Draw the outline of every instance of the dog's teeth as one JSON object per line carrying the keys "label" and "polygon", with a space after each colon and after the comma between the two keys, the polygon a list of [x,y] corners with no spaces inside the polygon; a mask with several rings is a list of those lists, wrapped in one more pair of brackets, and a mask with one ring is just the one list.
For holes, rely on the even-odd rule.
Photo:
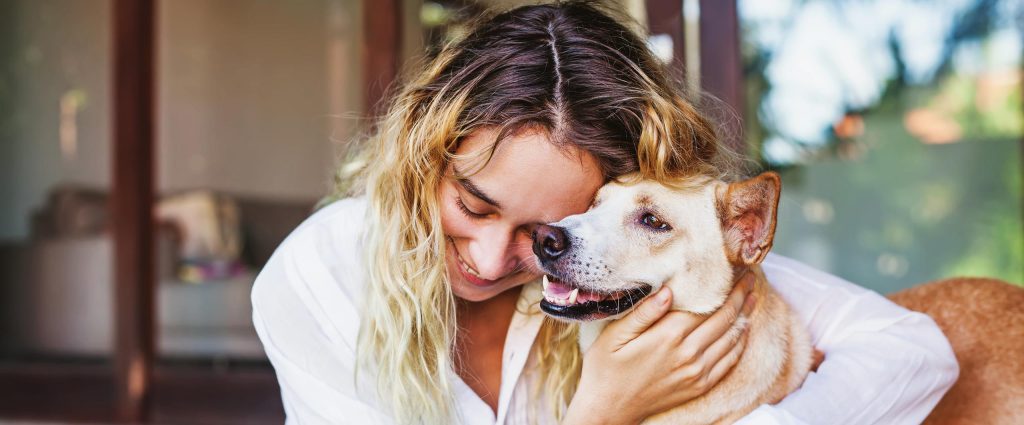
{"label": "dog's teeth", "polygon": [[546,294],[548,288],[550,284],[549,280],[547,275],[545,273],[542,278],[543,289]]}
{"label": "dog's teeth", "polygon": [[569,296],[568,299],[568,304],[575,304],[578,296],[579,289],[577,288],[576,288],[571,291]]}

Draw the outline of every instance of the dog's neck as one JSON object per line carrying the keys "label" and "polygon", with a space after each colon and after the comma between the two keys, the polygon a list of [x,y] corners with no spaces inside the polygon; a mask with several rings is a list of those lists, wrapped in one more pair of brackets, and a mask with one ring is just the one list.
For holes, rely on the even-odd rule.
{"label": "dog's neck", "polygon": [[[606,326],[622,317],[622,316],[615,317],[581,323],[579,333],[579,341],[581,352],[585,352],[594,342]],[[756,293],[764,283],[764,277],[759,265],[732,265],[733,273],[731,277],[735,286],[735,280],[748,271],[754,273],[756,278],[755,289]],[[674,294],[674,296],[679,296],[679,294]]]}

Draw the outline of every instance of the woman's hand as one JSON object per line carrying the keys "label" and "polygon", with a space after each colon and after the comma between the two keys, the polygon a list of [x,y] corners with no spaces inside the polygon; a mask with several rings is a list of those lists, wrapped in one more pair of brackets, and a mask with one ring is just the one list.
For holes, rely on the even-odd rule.
{"label": "woman's hand", "polygon": [[742,277],[720,309],[711,315],[704,317],[680,311],[669,311],[672,295],[668,287],[663,287],[622,318],[608,326],[584,355],[581,378],[576,393],[570,404],[563,424],[635,424],[650,416],[682,404],[703,394],[717,383],[736,363],[745,346],[747,330],[739,334],[727,332],[741,314],[750,314],[755,299],[748,297],[754,282],[752,274],[748,273]]}

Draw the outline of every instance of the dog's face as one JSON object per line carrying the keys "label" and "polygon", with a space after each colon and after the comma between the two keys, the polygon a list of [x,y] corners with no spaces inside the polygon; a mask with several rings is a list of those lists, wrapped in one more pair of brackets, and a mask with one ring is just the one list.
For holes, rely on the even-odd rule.
{"label": "dog's face", "polygon": [[563,319],[586,321],[613,317],[625,313],[643,298],[667,284],[673,290],[674,308],[697,313],[709,313],[720,307],[732,287],[734,266],[757,264],[771,248],[780,186],[778,175],[766,173],[749,180],[731,184],[711,179],[692,181],[683,188],[672,188],[653,182],[645,181],[630,185],[610,183],[599,191],[590,210],[537,229],[534,233],[534,250],[541,269],[545,271],[543,310],[550,315]]}

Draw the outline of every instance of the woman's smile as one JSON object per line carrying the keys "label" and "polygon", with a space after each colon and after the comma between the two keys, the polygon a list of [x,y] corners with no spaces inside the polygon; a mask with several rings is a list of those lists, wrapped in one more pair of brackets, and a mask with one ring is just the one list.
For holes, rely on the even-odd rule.
{"label": "woman's smile", "polygon": [[[446,261],[453,292],[457,297],[470,301],[483,301],[538,277],[530,236],[531,229],[537,225],[557,220],[586,210],[604,179],[597,161],[589,154],[576,148],[556,146],[544,131],[534,130],[508,135],[500,143],[496,140],[497,128],[480,128],[464,138],[456,150],[457,158],[450,168],[450,175],[441,184],[438,198],[441,202],[441,224],[451,250]],[[481,167],[473,159],[490,157]],[[470,175],[462,175],[455,170],[474,170]]]}
{"label": "woman's smile", "polygon": [[457,261],[459,265],[459,269],[464,279],[469,282],[477,286],[485,287],[493,285],[498,282],[506,276],[493,280],[486,279],[480,276],[478,272],[471,266],[467,262],[462,256],[452,238],[448,236],[448,240]]}

